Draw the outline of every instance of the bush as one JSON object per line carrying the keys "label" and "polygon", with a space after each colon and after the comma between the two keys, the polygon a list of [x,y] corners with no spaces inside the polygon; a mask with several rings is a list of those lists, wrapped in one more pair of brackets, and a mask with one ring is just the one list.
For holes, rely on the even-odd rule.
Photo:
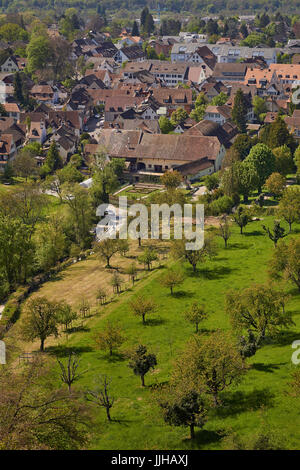
{"label": "bush", "polygon": [[225,195],[216,200],[213,201],[209,206],[209,210],[211,214],[215,216],[226,213],[227,214],[231,213],[231,211],[234,205],[234,200],[230,197]]}

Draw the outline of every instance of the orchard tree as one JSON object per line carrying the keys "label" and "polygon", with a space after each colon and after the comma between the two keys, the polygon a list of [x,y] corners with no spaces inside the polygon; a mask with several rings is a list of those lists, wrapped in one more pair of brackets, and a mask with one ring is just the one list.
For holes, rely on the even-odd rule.
{"label": "orchard tree", "polygon": [[250,222],[251,218],[248,211],[243,207],[241,206],[239,206],[236,211],[233,215],[234,220],[236,224],[240,227],[240,233],[243,234],[243,228]]}
{"label": "orchard tree", "polygon": [[225,248],[227,248],[228,244],[228,241],[231,235],[230,225],[227,217],[224,217],[222,221],[220,223],[218,231],[218,235],[222,238],[223,238],[225,244]]}
{"label": "orchard tree", "polygon": [[76,311],[73,310],[71,306],[64,302],[62,302],[58,304],[57,309],[57,313],[56,317],[59,324],[64,325],[65,329],[66,333],[67,332],[73,321],[77,320],[77,315]]}
{"label": "orchard tree", "polygon": [[242,335],[239,339],[238,344],[237,346],[243,360],[250,357],[254,356],[258,348],[257,341],[257,340],[253,332],[249,329],[248,332],[248,338],[244,335]]}
{"label": "orchard tree", "polygon": [[114,272],[112,277],[111,280],[111,284],[113,288],[113,291],[118,294],[121,293],[122,278],[120,276],[117,272]]}
{"label": "orchard tree", "polygon": [[147,346],[140,345],[132,352],[130,359],[129,366],[133,371],[135,375],[140,376],[142,385],[144,388],[145,384],[145,375],[151,370],[149,369],[154,369],[157,364],[157,360],[155,355],[151,353],[147,353]]}
{"label": "orchard tree", "polygon": [[189,262],[193,269],[194,274],[197,268],[198,263],[203,262],[208,258],[213,258],[216,253],[216,247],[214,237],[208,234],[204,237],[204,243],[202,247],[198,250],[188,250],[186,244],[189,242],[185,239],[181,240],[175,240],[171,247],[171,256],[176,259],[184,259]]}
{"label": "orchard tree", "polygon": [[106,290],[101,287],[99,287],[97,291],[96,299],[99,301],[100,301],[101,305],[105,304],[107,296]]}
{"label": "orchard tree", "polygon": [[134,285],[135,282],[137,277],[137,271],[138,273],[137,267],[135,263],[131,263],[126,270],[126,274],[128,274],[133,285]]}
{"label": "orchard tree", "polygon": [[156,251],[150,247],[149,247],[144,250],[143,254],[138,257],[139,262],[144,264],[148,269],[150,272],[152,265],[152,263],[158,259],[158,257]]}
{"label": "orchard tree", "polygon": [[111,268],[110,261],[112,257],[112,256],[116,254],[119,250],[119,245],[118,240],[114,239],[106,238],[101,241],[96,243],[95,242],[94,248],[97,254],[100,259],[105,259],[106,261],[106,268]]}
{"label": "orchard tree", "polygon": [[155,303],[152,298],[139,295],[139,296],[133,299],[129,304],[132,312],[135,316],[138,316],[142,318],[142,322],[145,326],[146,322],[146,315],[152,314],[156,309],[157,307]]}
{"label": "orchard tree", "polygon": [[276,247],[279,240],[287,236],[288,235],[283,227],[281,227],[280,222],[279,220],[274,220],[273,228],[273,232],[269,227],[267,227],[264,225],[262,226],[264,230],[272,241],[274,242],[274,246]]}
{"label": "orchard tree", "polygon": [[57,313],[59,308],[56,302],[52,302],[43,297],[36,297],[28,302],[26,306],[26,315],[23,326],[23,336],[26,341],[32,341],[38,338],[40,341],[40,351],[43,353],[45,341],[48,337],[54,335],[56,338],[58,335],[57,322]]}
{"label": "orchard tree", "polygon": [[123,334],[123,330],[121,328],[118,324],[114,324],[111,322],[107,322],[107,323],[102,330],[97,332],[94,337],[96,343],[96,347],[101,350],[108,350],[111,357],[113,355],[113,351],[117,349],[124,343],[125,339]]}
{"label": "orchard tree", "polygon": [[110,389],[111,379],[106,375],[99,375],[96,380],[96,387],[93,389],[88,389],[85,394],[86,400],[96,405],[105,409],[108,421],[111,422],[112,420],[110,413],[110,411],[113,405],[115,400],[110,394]]}
{"label": "orchard tree", "polygon": [[169,268],[165,274],[162,277],[160,281],[161,285],[165,287],[170,289],[171,295],[173,295],[173,289],[178,286],[182,284],[184,280],[184,276],[183,273],[177,270],[170,268]]}
{"label": "orchard tree", "polygon": [[71,352],[66,363],[66,364],[62,361],[58,359],[57,360],[60,367],[60,377],[62,382],[68,386],[68,390],[70,394],[71,392],[71,388],[73,383],[77,381],[86,371],[79,372],[78,369],[80,365],[80,360],[76,353],[72,352]]}
{"label": "orchard tree", "polygon": [[288,327],[293,324],[290,313],[285,311],[285,305],[287,301],[286,294],[279,292],[273,288],[265,285],[254,284],[251,286],[239,291],[235,290],[231,290],[227,292],[225,304],[226,306],[226,312],[230,317],[233,328],[237,330],[250,329],[258,334],[258,342],[265,339],[267,334],[273,336],[278,333],[281,328]]}
{"label": "orchard tree", "polygon": [[289,231],[291,234],[292,228],[292,224],[298,220],[300,220],[300,188],[295,187],[287,187],[284,191],[278,207],[278,212],[281,217],[289,224]]}
{"label": "orchard tree", "polygon": [[270,274],[272,278],[278,279],[282,278],[293,283],[300,290],[300,242],[299,238],[293,238],[287,243],[281,241],[274,252],[270,264]]}
{"label": "orchard tree", "polygon": [[199,323],[200,323],[208,318],[208,316],[204,306],[199,304],[195,302],[184,312],[184,316],[187,321],[195,325],[195,333],[198,333],[199,329]]}
{"label": "orchard tree", "polygon": [[158,398],[158,403],[162,411],[163,418],[166,423],[172,426],[189,427],[191,440],[195,438],[195,427],[202,429],[207,419],[208,408],[207,403],[202,394],[194,390],[184,390],[176,388],[176,386],[172,386],[163,391],[165,393]]}
{"label": "orchard tree", "polygon": [[195,390],[199,392],[204,392],[211,396],[215,407],[221,404],[219,394],[231,385],[239,383],[247,368],[244,363],[231,335],[222,331],[218,330],[207,336],[193,336],[188,342],[185,350],[175,365],[174,376],[174,381],[184,379]]}

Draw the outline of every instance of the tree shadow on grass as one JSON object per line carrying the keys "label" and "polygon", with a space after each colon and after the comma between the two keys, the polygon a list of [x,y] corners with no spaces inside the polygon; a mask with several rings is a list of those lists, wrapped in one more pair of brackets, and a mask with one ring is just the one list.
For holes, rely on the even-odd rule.
{"label": "tree shadow on grass", "polygon": [[175,298],[194,297],[195,293],[190,291],[177,291],[175,292],[174,292],[172,296],[171,297],[171,298]]}
{"label": "tree shadow on grass", "polygon": [[269,389],[266,388],[258,390],[256,389],[250,392],[239,391],[233,392],[223,392],[222,397],[222,406],[215,409],[215,412],[218,417],[224,418],[230,416],[237,415],[243,412],[260,409],[262,406],[266,406],[271,407],[274,405],[274,399],[275,395],[271,393]]}
{"label": "tree shadow on grass", "polygon": [[67,333],[69,334],[81,332],[89,332],[90,330],[91,329],[84,325],[79,325],[75,327],[68,328]]}
{"label": "tree shadow on grass", "polygon": [[231,244],[229,240],[227,249],[229,252],[232,248],[232,250],[237,249],[249,249],[249,244],[245,243],[240,243],[238,242],[232,243]]}
{"label": "tree shadow on grass", "polygon": [[263,231],[255,230],[251,232],[247,231],[246,231],[242,234],[247,237],[252,236],[258,236],[265,235],[265,233]]}
{"label": "tree shadow on grass", "polygon": [[166,323],[166,320],[165,320],[161,318],[148,318],[150,319],[146,319],[146,323],[144,324],[145,328],[147,326],[156,326],[161,325]]}
{"label": "tree shadow on grass", "polygon": [[183,441],[191,450],[194,449],[198,449],[208,444],[219,442],[222,438],[222,432],[215,431],[202,429],[202,430],[195,428],[195,439],[191,440],[192,439],[188,438],[183,439]]}
{"label": "tree shadow on grass", "polygon": [[94,349],[89,346],[67,346],[60,345],[56,346],[51,346],[47,348],[46,347],[46,352],[50,353],[49,354],[60,358],[67,357],[72,353],[74,353],[78,355],[80,355],[87,352],[92,352],[93,350]]}
{"label": "tree shadow on grass", "polygon": [[295,331],[287,330],[283,330],[285,331],[281,331],[274,339],[274,342],[276,345],[283,346],[291,345],[295,340],[299,339],[299,332]]}
{"label": "tree shadow on grass", "polygon": [[110,356],[111,355],[106,355],[105,360],[106,358],[107,362],[114,363],[120,362],[124,362],[126,360],[126,356],[124,354],[116,352],[112,352],[114,353]]}
{"label": "tree shadow on grass", "polygon": [[258,363],[254,363],[253,365],[252,363],[252,368],[258,371],[272,373],[276,370],[278,370],[282,365],[286,365],[286,363],[270,364]]}
{"label": "tree shadow on grass", "polygon": [[194,274],[194,275],[198,274],[199,278],[201,276],[207,279],[211,280],[216,279],[220,279],[227,276],[228,275],[232,272],[231,268],[227,266],[217,266],[211,269],[207,268],[198,269],[197,273]]}

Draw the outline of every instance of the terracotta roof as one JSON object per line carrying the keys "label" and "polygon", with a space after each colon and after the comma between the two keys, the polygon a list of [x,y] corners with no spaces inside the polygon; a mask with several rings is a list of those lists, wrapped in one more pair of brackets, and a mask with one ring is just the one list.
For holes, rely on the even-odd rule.
{"label": "terracotta roof", "polygon": [[9,128],[10,127],[14,124],[14,119],[11,117],[0,117],[0,132],[2,132]]}
{"label": "terracotta roof", "polygon": [[298,64],[270,64],[269,68],[270,68],[271,71],[276,71],[276,74],[279,79],[287,79],[300,80],[300,65]]}
{"label": "terracotta roof", "polygon": [[275,121],[277,117],[278,113],[276,112],[268,112],[267,111],[266,116],[264,120],[265,123],[271,123]]}
{"label": "terracotta roof", "polygon": [[165,88],[159,87],[152,90],[152,95],[156,101],[160,104],[164,106],[167,104],[174,104],[178,105],[183,104],[191,104],[193,97],[192,90],[188,89],[180,88]]}
{"label": "terracotta roof", "polygon": [[272,78],[273,78],[277,77],[274,74],[274,70],[268,69],[260,70],[262,69],[256,68],[248,68],[246,74],[244,82],[245,85],[254,85],[258,88],[260,88],[264,87],[271,82]]}
{"label": "terracotta roof", "polygon": [[144,98],[142,97],[136,97],[120,95],[116,95],[109,98],[105,101],[105,111],[108,112],[122,112],[130,107],[133,107],[137,105],[142,102]]}
{"label": "terracotta roof", "polygon": [[13,142],[13,136],[10,134],[2,134],[0,138],[0,155],[8,155],[11,153],[11,149]]}
{"label": "terracotta roof", "polygon": [[230,107],[226,105],[218,106],[208,105],[206,108],[205,113],[213,113],[220,114],[227,119],[230,119],[231,117],[231,111],[232,111]]}
{"label": "terracotta roof", "polygon": [[20,111],[20,109],[17,103],[11,102],[6,102],[2,104],[7,112],[12,112],[19,113]]}
{"label": "terracotta roof", "polygon": [[49,119],[50,125],[53,120],[56,124],[60,125],[61,123],[65,123],[70,127],[72,127],[76,129],[81,129],[81,123],[80,116],[79,112],[75,110],[76,111],[50,111],[49,114]]}

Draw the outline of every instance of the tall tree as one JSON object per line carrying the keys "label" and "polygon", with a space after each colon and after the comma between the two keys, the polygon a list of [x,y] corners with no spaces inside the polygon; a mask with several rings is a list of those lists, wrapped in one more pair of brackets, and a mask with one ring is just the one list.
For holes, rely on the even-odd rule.
{"label": "tall tree", "polygon": [[245,161],[248,164],[252,164],[256,170],[258,178],[258,190],[260,194],[261,189],[266,180],[273,172],[275,168],[275,157],[271,149],[264,144],[256,144],[251,150],[248,156]]}
{"label": "tall tree", "polygon": [[52,302],[43,297],[36,297],[30,300],[26,306],[27,315],[26,316],[23,327],[23,335],[25,340],[31,341],[37,338],[40,340],[40,351],[44,351],[45,340],[50,336],[54,335],[56,337],[58,334],[57,323],[57,316],[58,306],[56,302]]}
{"label": "tall tree", "polygon": [[238,89],[235,96],[234,101],[234,103],[232,111],[232,118],[241,133],[246,133],[247,127],[246,121],[247,109],[247,103],[244,95],[241,89]]}

